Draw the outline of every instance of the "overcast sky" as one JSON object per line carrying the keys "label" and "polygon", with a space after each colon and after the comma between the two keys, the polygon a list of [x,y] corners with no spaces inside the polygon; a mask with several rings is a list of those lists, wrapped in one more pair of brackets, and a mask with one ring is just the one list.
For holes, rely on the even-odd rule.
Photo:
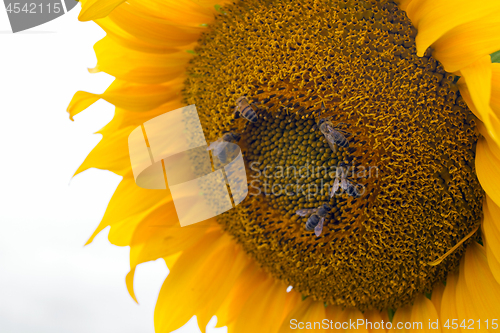
{"label": "overcast sky", "polygon": [[[78,166],[100,139],[100,135],[92,135],[113,117],[113,106],[101,100],[71,122],[65,110],[74,92],[81,90],[100,93],[110,84],[113,78],[105,74],[88,74],[87,67],[95,67],[96,61],[92,45],[105,34],[96,24],[77,22],[80,5],[62,17],[25,32],[11,34],[4,6],[0,8],[0,58],[2,70],[0,76],[0,147],[1,151],[0,176],[0,333],[152,333],[154,304],[161,285],[168,272],[163,260],[140,265],[135,278],[136,292],[140,305],[135,304],[127,293],[124,278],[129,269],[128,248],[115,247],[107,241],[107,228],[87,248],[83,245],[96,227],[104,213],[106,205],[121,178],[107,171],[91,170],[70,179]],[[194,318],[177,333],[199,332]],[[226,332],[224,329],[208,329],[208,332]],[[215,317],[208,326],[215,325]]]}

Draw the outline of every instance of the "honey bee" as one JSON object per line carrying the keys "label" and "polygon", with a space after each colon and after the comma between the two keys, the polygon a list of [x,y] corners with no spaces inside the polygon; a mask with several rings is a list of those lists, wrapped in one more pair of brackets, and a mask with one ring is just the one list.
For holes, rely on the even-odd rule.
{"label": "honey bee", "polygon": [[239,116],[241,116],[251,122],[256,122],[258,117],[258,116],[252,105],[256,105],[253,102],[251,106],[246,97],[247,96],[240,96],[236,101],[233,115],[235,119],[239,118]]}
{"label": "honey bee", "polygon": [[308,231],[314,230],[317,237],[321,235],[326,214],[331,211],[331,207],[327,204],[323,204],[317,208],[309,209],[301,209],[296,211],[296,214],[304,218],[307,215],[312,214],[307,220],[304,228]]}
{"label": "honey bee", "polygon": [[330,193],[330,197],[333,197],[339,188],[342,188],[348,195],[353,197],[357,197],[361,196],[361,194],[357,189],[357,185],[355,185],[347,179],[347,172],[343,171],[345,170],[343,166],[339,166],[336,171],[336,177],[333,184],[332,189]]}
{"label": "honey bee", "polygon": [[[318,122],[318,126],[320,130],[325,137],[325,138],[333,152],[336,153],[337,149],[336,145],[346,148],[350,145],[346,137],[346,136],[350,134],[340,128],[341,125],[344,125],[344,123],[338,123],[337,125],[333,125],[333,124],[330,120],[331,116],[326,118],[321,118]],[[319,116],[326,110],[325,104],[322,101],[321,106],[321,110]]]}
{"label": "honey bee", "polygon": [[350,145],[346,137],[349,133],[346,132],[339,127],[344,123],[339,123],[335,125],[327,118],[323,118],[319,120],[319,128],[334,153],[337,151],[336,145],[346,148]]}
{"label": "honey bee", "polygon": [[214,142],[213,142],[208,146],[207,150],[211,150],[213,155],[213,156],[217,156],[223,162],[226,158],[225,150],[228,143],[233,143],[238,141],[241,137],[241,135],[233,132],[228,132]]}

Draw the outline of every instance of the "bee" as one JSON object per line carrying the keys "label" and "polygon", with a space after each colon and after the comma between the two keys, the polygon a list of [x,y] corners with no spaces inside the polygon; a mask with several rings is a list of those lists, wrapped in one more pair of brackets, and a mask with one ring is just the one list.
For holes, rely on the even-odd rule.
{"label": "bee", "polygon": [[[350,145],[346,137],[349,133],[346,132],[339,127],[345,123],[339,123],[335,125],[329,120],[331,117],[327,118],[323,118],[319,120],[318,125],[319,129],[325,137],[325,138],[333,152],[336,153],[337,149],[336,145],[346,148]],[[320,114],[327,109],[326,108],[323,102],[321,104],[321,110]]]}
{"label": "bee", "polygon": [[307,215],[312,214],[307,220],[304,228],[308,231],[314,230],[317,237],[321,235],[326,214],[331,211],[331,207],[327,204],[323,204],[323,205],[313,209],[301,209],[296,211],[296,214],[304,218]]}
{"label": "bee", "polygon": [[256,122],[258,117],[257,113],[251,105],[255,106],[255,102],[250,105],[246,97],[247,96],[240,96],[236,101],[233,115],[235,119],[239,118],[239,116],[241,116],[251,122]]}
{"label": "bee", "polygon": [[339,166],[336,171],[336,177],[334,181],[332,189],[330,193],[330,197],[333,197],[339,188],[342,188],[348,195],[353,197],[357,197],[361,196],[361,194],[357,189],[357,185],[355,185],[347,179],[347,172],[344,171],[344,166]]}
{"label": "bee", "polygon": [[345,148],[349,147],[349,142],[346,137],[349,133],[346,132],[339,127],[344,123],[339,123],[335,125],[327,118],[323,118],[319,120],[319,128],[322,133],[325,137],[325,138],[333,152],[336,153],[337,150],[336,145]]}
{"label": "bee", "polygon": [[226,159],[226,151],[225,151],[228,143],[231,143],[238,142],[241,137],[241,135],[233,132],[228,132],[214,142],[213,142],[208,146],[207,150],[211,150],[213,155],[213,156],[217,156],[221,161],[225,161]]}

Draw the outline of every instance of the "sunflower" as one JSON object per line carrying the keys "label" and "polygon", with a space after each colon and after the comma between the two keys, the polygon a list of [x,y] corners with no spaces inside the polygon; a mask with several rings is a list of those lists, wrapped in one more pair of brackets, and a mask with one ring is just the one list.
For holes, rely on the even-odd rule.
{"label": "sunflower", "polygon": [[[500,3],[496,0],[404,0],[395,2],[379,0],[245,0],[234,2],[219,0],[82,0],[81,21],[94,20],[107,34],[95,46],[98,63],[90,72],[105,72],[117,78],[102,95],[78,91],[67,108],[71,118],[101,98],[117,106],[113,120],[99,132],[104,137],[76,172],[95,167],[124,176],[91,240],[108,225],[110,243],[130,247],[130,271],[125,279],[132,298],[134,273],[140,263],[163,258],[170,270],[159,294],[154,316],[156,332],[172,332],[196,315],[202,332],[213,315],[232,332],[283,332],[297,329],[369,331],[430,330],[429,323],[436,323],[439,330],[475,329],[495,331],[500,315],[500,64],[495,63],[500,45]],[[206,138],[213,142],[227,132],[240,133],[250,188],[249,196],[234,209],[202,223],[180,228],[170,191],[145,190],[135,184],[128,155],[127,138],[132,131],[146,121],[163,113],[195,103]],[[304,227],[322,204],[329,208],[319,237]],[[256,123],[232,114],[241,96],[245,96],[258,116]],[[325,136],[319,121],[325,119],[338,140]],[[299,174],[284,171],[299,169]]]}

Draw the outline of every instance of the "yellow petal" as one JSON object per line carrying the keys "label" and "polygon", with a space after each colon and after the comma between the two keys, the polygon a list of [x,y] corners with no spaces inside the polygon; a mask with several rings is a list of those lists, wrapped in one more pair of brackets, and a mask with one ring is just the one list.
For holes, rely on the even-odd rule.
{"label": "yellow petal", "polygon": [[485,126],[482,122],[477,122],[476,127],[478,131],[483,137],[484,138],[479,138],[485,141],[484,144],[488,147],[489,151],[496,159],[500,160],[500,148],[498,144],[492,139],[488,132],[488,131]]}
{"label": "yellow petal", "polygon": [[130,161],[128,150],[128,137],[131,132],[137,125],[157,116],[179,108],[185,106],[180,100],[174,100],[164,104],[159,107],[147,112],[133,112],[118,108],[115,109],[115,115],[111,121],[103,128],[96,133],[104,135],[101,140],[86,158],[76,171],[74,176],[90,168],[94,168],[111,171],[122,176],[131,172]]}
{"label": "yellow petal", "polygon": [[[410,13],[409,16],[412,20],[416,20],[416,26],[418,29],[418,34],[416,38],[417,52],[417,56],[423,56],[428,47],[429,47],[446,33],[452,29],[466,23],[475,21],[491,14],[491,11],[500,11],[500,3],[496,0],[489,0],[483,1],[479,4],[468,0],[435,0],[426,2],[426,6],[419,6],[419,13],[423,14],[418,17]],[[428,7],[423,10],[422,7]]]}
{"label": "yellow petal", "polygon": [[[327,332],[321,322],[326,318],[325,313],[325,305],[321,302],[315,301],[310,298],[308,298],[301,302],[296,306],[295,310],[290,313],[283,322],[278,332],[280,333],[289,332]],[[247,331],[250,332],[257,332],[255,331]]]}
{"label": "yellow petal", "polygon": [[[463,320],[470,319],[474,320],[474,321],[479,319],[479,315],[477,311],[472,303],[471,295],[466,283],[465,279],[465,275],[464,266],[463,260],[461,260],[459,270],[459,275],[456,288],[456,305],[457,317],[450,320],[449,325],[456,329],[453,331],[457,331],[456,327],[460,325]],[[463,327],[459,327],[457,332],[461,332],[465,333],[467,331]],[[455,326],[453,319],[457,319]]]}
{"label": "yellow petal", "polygon": [[[222,233],[216,231],[207,235],[198,243],[190,249],[182,253],[174,265],[175,269],[171,268],[170,272],[162,286],[156,305],[154,316],[155,332],[170,332],[184,325],[201,307],[196,301],[192,301],[194,287],[200,287],[193,281],[198,278],[195,274],[199,272],[200,266],[221,247],[222,243],[218,241],[222,238]],[[175,283],[179,284],[177,289],[172,288]],[[182,293],[186,293],[186,299],[182,298]],[[220,260],[215,263],[221,264]],[[183,311],[179,311],[182,306]],[[203,289],[199,292],[203,293]]]}
{"label": "yellow petal", "polygon": [[[216,311],[231,290],[237,278],[245,266],[248,258],[231,239],[220,231],[215,231],[205,235],[200,242],[182,253],[167,277],[161,289],[155,309],[155,332],[160,333],[170,332],[185,324],[192,316],[196,314],[203,318],[210,318]],[[199,319],[200,329],[205,329],[206,323]],[[207,317],[207,313],[212,314]]]}
{"label": "yellow petal", "polygon": [[408,6],[413,2],[420,2],[417,0],[397,0],[396,3],[398,3],[400,9],[403,9],[401,10],[406,11]]}
{"label": "yellow petal", "polygon": [[440,318],[440,325],[443,332],[457,332],[459,331],[443,327],[448,321],[448,326],[453,319],[458,319],[457,302],[457,293],[458,273],[451,272],[448,275],[441,303]]}
{"label": "yellow petal", "polygon": [[286,293],[286,286],[280,281],[273,278],[269,278],[256,289],[251,286],[246,286],[253,290],[250,296],[240,309],[240,311],[236,316],[234,327],[234,331],[244,333],[257,332],[263,328],[271,332],[277,332],[281,326],[289,323],[284,320],[291,310],[297,307],[301,301],[301,297],[299,293],[293,291]]}
{"label": "yellow petal", "polygon": [[82,2],[82,8],[78,18],[81,21],[87,21],[96,19],[104,17],[110,14],[115,8],[127,0],[86,0]]}
{"label": "yellow petal", "polygon": [[[412,325],[416,325],[409,332],[433,332],[440,333],[441,331],[439,323],[439,317],[433,303],[428,298],[421,294],[416,299],[413,305],[411,315],[411,319]],[[432,328],[428,327],[430,323],[436,323],[436,326]]]}
{"label": "yellow petal", "polygon": [[[207,299],[196,295],[194,299],[198,301],[199,298],[202,306],[202,310],[196,312],[198,323],[201,330],[204,333],[208,323],[222,305],[224,301],[230,294],[236,283],[241,273],[251,259],[240,249],[235,250],[238,246],[234,241],[228,237],[229,245],[220,251],[225,255],[215,254],[213,258],[208,260],[205,265],[200,269],[199,278],[205,281],[203,289],[198,290],[199,293],[209,291]],[[227,262],[223,267],[215,272],[213,278],[211,275],[205,276],[205,271],[204,267],[213,265],[212,260],[222,260]],[[287,297],[282,293],[278,294],[274,293],[275,296],[282,297]],[[278,301],[276,305],[281,305]]]}
{"label": "yellow petal", "polygon": [[462,97],[473,114],[479,119],[481,119],[481,115],[476,108],[473,102],[471,97],[467,86],[464,79],[462,78],[461,77],[457,83],[457,85],[460,91],[460,93]]}
{"label": "yellow petal", "polygon": [[500,159],[495,154],[491,148],[495,149],[496,145],[492,144],[489,144],[485,138],[481,138],[477,141],[476,152],[476,161],[475,161],[477,177],[483,189],[494,202],[498,205],[500,205]]}
{"label": "yellow petal", "polygon": [[171,201],[171,197],[167,191],[149,190],[141,188],[136,185],[132,174],[127,174],[123,179],[118,186],[109,203],[103,218],[100,224],[86,244],[89,244],[98,233],[108,226],[111,226],[109,237],[110,241],[115,245],[124,246],[130,245],[135,228],[140,222],[144,218],[154,209]]}
{"label": "yellow petal", "polygon": [[94,49],[98,60],[97,65],[92,71],[96,72],[100,71],[105,72],[121,80],[138,83],[149,84],[153,84],[162,83],[178,77],[185,72],[187,64],[193,56],[186,52],[179,52],[168,54],[159,54],[139,52],[122,46],[109,37],[105,37],[94,45]]}
{"label": "yellow petal", "polygon": [[70,102],[67,110],[70,114],[70,118],[73,122],[73,117],[80,112],[87,108],[91,105],[99,100],[100,98],[99,96],[94,94],[82,91],[77,91]]}
{"label": "yellow petal", "polygon": [[440,315],[442,301],[445,288],[445,287],[444,283],[440,282],[438,282],[434,287],[432,291],[431,300],[437,312],[438,316]]}
{"label": "yellow petal", "polygon": [[182,253],[178,252],[178,253],[163,258],[168,268],[171,269],[173,266],[177,261]]}
{"label": "yellow petal", "polygon": [[[330,320],[330,327],[331,331],[344,332],[346,331],[346,327],[349,328],[348,326],[344,325],[344,328],[342,328],[343,323],[346,322],[348,323],[349,321],[350,312],[348,311],[343,310],[340,306],[330,305],[326,307],[326,313],[325,311],[326,318]],[[336,325],[335,327],[336,323],[338,323],[337,326]]]}
{"label": "yellow petal", "polygon": [[130,160],[128,152],[128,136],[135,127],[133,126],[118,130],[103,137],[99,143],[94,148],[85,159],[83,163],[78,168],[74,175],[76,175],[90,168],[94,168],[111,171],[118,175],[124,176],[127,173],[131,173]]}
{"label": "yellow petal", "polygon": [[406,13],[408,17],[411,21],[414,27],[418,28],[421,20],[430,14],[431,14],[436,7],[436,3],[441,9],[444,5],[441,0],[414,0],[404,6],[407,8],[402,8]]}
{"label": "yellow petal", "polygon": [[119,108],[115,108],[115,116],[113,119],[114,125],[118,127],[114,128],[110,128],[109,131],[106,126],[97,133],[107,134],[103,130],[108,130],[109,133],[120,129],[129,126],[134,126],[134,128],[143,123],[155,117],[187,105],[179,99],[174,99],[156,108],[149,111],[139,112],[135,112],[126,110]]}
{"label": "yellow petal", "polygon": [[[463,257],[460,263],[459,270],[459,276],[456,289],[456,298],[457,306],[456,304],[457,313],[458,325],[464,324],[469,320],[476,321],[482,319],[480,313],[477,308],[477,306],[472,298],[471,291],[467,285],[466,278],[466,269],[464,261],[465,258]],[[460,332],[464,333],[468,331],[463,325],[459,329]],[[482,332],[488,332],[483,329]]]}
{"label": "yellow petal", "polygon": [[195,27],[181,26],[145,13],[137,11],[129,3],[125,3],[116,9],[107,17],[111,20],[119,27],[131,35],[136,37],[148,43],[170,47],[175,47],[187,45],[197,41],[201,33],[207,30],[202,27]]}
{"label": "yellow petal", "polygon": [[498,260],[493,251],[491,247],[486,247],[486,251],[489,267],[493,275],[498,283],[500,283],[500,260]]}
{"label": "yellow petal", "polygon": [[156,209],[142,220],[135,229],[130,244],[130,261],[131,269],[144,262],[151,261],[161,258],[169,257],[186,249],[192,246],[200,240],[206,233],[218,228],[214,220],[209,220],[193,225],[182,227],[179,225],[173,202],[169,202]]}
{"label": "yellow petal", "polygon": [[126,276],[126,284],[127,290],[134,301],[138,304],[138,301],[135,295],[133,284],[135,273],[135,268],[136,267],[132,268]]}
{"label": "yellow petal", "polygon": [[267,281],[270,279],[269,275],[262,270],[253,260],[250,260],[246,267],[242,272],[228,298],[223,303],[216,313],[218,321],[217,326],[226,326],[235,322],[242,314],[243,316],[242,309],[247,302],[251,295],[256,293],[260,285]]}
{"label": "yellow petal", "polygon": [[126,48],[143,52],[148,52],[152,53],[165,54],[177,52],[180,50],[194,49],[195,43],[186,45],[185,47],[176,47],[168,45],[150,43],[134,36],[122,28],[108,17],[94,21],[106,32],[106,35],[113,39],[116,42]]}
{"label": "yellow petal", "polygon": [[[348,329],[344,331],[347,332],[368,333],[367,325],[365,319],[364,315],[358,309],[352,308],[351,308],[344,310],[347,312],[348,320],[350,324]],[[351,323],[356,323],[356,327],[351,326]]]}
{"label": "yellow petal", "polygon": [[[472,319],[476,320],[481,319],[483,320],[496,318],[500,312],[500,304],[498,301],[500,298],[500,286],[493,276],[489,268],[485,252],[483,247],[474,241],[467,249],[465,254],[460,263],[460,271],[459,282],[457,285],[457,304],[464,303],[461,305],[457,305],[458,312],[460,319]],[[491,326],[489,331],[494,332]]]}
{"label": "yellow petal", "polygon": [[371,310],[368,310],[363,313],[365,320],[369,323],[367,328],[369,333],[384,333],[388,330],[385,329],[388,318],[385,310],[383,314],[379,311],[374,309]]}
{"label": "yellow petal", "polygon": [[500,115],[500,63],[493,63],[492,65],[491,63],[492,73],[492,84],[491,99],[490,104],[493,110],[497,116]]}
{"label": "yellow petal", "polygon": [[198,27],[202,24],[207,24],[213,22],[215,9],[213,6],[217,4],[222,5],[223,2],[214,0],[212,6],[202,6],[202,4],[196,2],[185,0],[167,1],[145,0],[133,0],[127,2],[135,9],[139,11],[150,13],[150,15],[162,18],[162,19],[176,24],[177,25]]}
{"label": "yellow petal", "polygon": [[457,27],[448,32],[433,44],[434,51],[433,56],[442,63],[446,71],[452,73],[463,69],[487,56],[490,60],[489,54],[498,50],[500,43],[500,11],[496,11],[488,16],[476,21],[464,24]]}
{"label": "yellow petal", "polygon": [[500,283],[500,207],[498,206],[487,196],[483,208],[484,215],[483,224],[483,238],[488,262],[491,271],[496,280]]}
{"label": "yellow petal", "polygon": [[115,80],[103,94],[94,94],[83,92],[76,92],[68,107],[70,118],[76,115],[101,98],[118,107],[131,111],[149,111],[167,102],[180,97],[182,86],[182,82],[186,79],[182,77],[162,85],[144,85]]}
{"label": "yellow petal", "polygon": [[[131,262],[130,269],[130,270],[125,277],[125,283],[127,287],[127,290],[130,296],[138,305],[139,303],[135,295],[134,286],[134,279],[136,268],[138,264],[132,265],[132,263]],[[168,267],[171,267],[179,257],[181,253],[177,253],[163,258]],[[145,261],[143,261],[139,263],[145,262],[150,260],[144,260]],[[151,259],[151,260],[155,260],[156,259]]]}
{"label": "yellow petal", "polygon": [[411,306],[407,305],[396,310],[392,323],[392,327],[389,331],[389,333],[396,332],[400,332],[409,333],[411,328],[410,329],[406,328],[405,327],[405,323],[407,323],[411,322],[411,316],[412,310]]}
{"label": "yellow petal", "polygon": [[494,141],[500,142],[500,121],[490,106],[492,79],[492,73],[491,58],[486,56],[460,71],[464,78],[473,103],[482,121],[487,129],[489,134]]}

